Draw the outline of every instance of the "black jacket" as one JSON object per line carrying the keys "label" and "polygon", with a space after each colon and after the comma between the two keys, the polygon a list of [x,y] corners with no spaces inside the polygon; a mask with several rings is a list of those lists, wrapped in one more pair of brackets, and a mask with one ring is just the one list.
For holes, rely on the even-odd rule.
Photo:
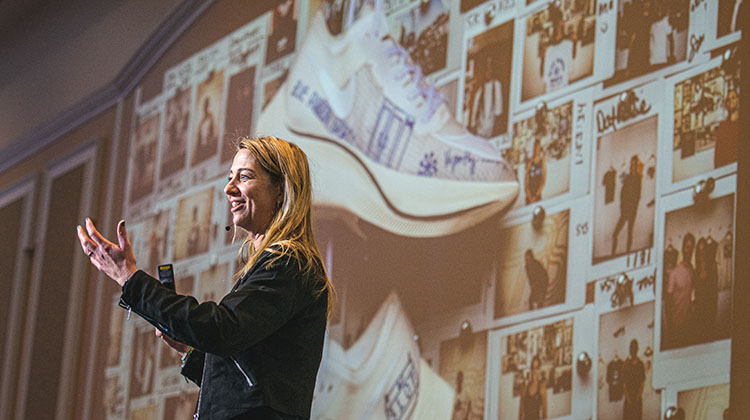
{"label": "black jacket", "polygon": [[284,255],[270,267],[266,266],[273,254],[265,250],[246,275],[241,278],[219,304],[212,302],[198,303],[195,298],[176,294],[142,271],[136,272],[123,286],[121,299],[135,312],[176,340],[196,348],[183,366],[182,374],[201,387],[197,409],[200,419],[223,419],[236,416],[254,407],[267,406],[284,413],[309,418],[315,382],[322,355],[327,314],[327,292],[317,295],[313,290],[321,288],[324,276],[319,260],[313,273],[302,273],[295,258]]}

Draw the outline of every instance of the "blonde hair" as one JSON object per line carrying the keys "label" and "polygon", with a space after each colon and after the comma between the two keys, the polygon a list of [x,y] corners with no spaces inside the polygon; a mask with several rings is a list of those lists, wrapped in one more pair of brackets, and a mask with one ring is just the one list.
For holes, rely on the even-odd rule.
{"label": "blonde hair", "polygon": [[260,248],[256,250],[249,234],[243,241],[238,254],[238,261],[241,267],[235,275],[235,280],[247,273],[264,250],[277,254],[265,266],[269,266],[284,255],[292,255],[297,261],[301,271],[308,273],[320,270],[324,278],[321,287],[314,290],[318,296],[324,292],[328,291],[328,314],[330,315],[335,299],[335,291],[327,273],[314,238],[312,223],[312,189],[308,161],[305,153],[297,145],[272,136],[253,138],[239,138],[237,144],[236,150],[248,150],[253,156],[256,162],[269,174],[272,184],[281,186],[282,198],[268,227]]}

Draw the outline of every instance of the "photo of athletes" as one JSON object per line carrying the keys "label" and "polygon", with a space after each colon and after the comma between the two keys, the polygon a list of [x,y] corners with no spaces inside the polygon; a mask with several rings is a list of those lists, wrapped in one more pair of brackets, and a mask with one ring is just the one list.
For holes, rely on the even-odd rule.
{"label": "photo of athletes", "polygon": [[513,136],[511,146],[502,150],[502,157],[515,168],[521,186],[519,195],[514,207],[520,207],[541,201],[567,192],[570,187],[572,128],[573,124],[573,101],[548,109],[544,102],[532,116],[513,123]]}
{"label": "photo of athletes", "polygon": [[546,93],[556,91],[593,74],[595,49],[596,21],[596,0],[580,0],[578,1],[551,1],[546,8],[526,18],[525,35],[523,46],[523,70],[521,98],[522,102]]}
{"label": "photo of athletes", "polygon": [[662,282],[661,351],[725,339],[730,336],[730,318],[734,249],[734,193],[701,203],[667,212],[665,216]]}
{"label": "photo of athletes", "polygon": [[571,414],[572,410],[573,338],[573,318],[563,320],[526,329],[522,331],[502,336],[500,342],[501,371],[499,377],[499,386],[498,419],[522,419],[532,418],[545,419],[560,417]]}

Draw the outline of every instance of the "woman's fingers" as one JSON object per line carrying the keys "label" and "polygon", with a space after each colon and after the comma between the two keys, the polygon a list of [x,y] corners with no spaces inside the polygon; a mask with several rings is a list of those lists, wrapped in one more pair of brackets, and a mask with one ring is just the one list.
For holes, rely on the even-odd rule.
{"label": "woman's fingers", "polygon": [[90,257],[94,254],[93,253],[97,246],[86,234],[83,229],[79,224],[77,227],[77,235],[81,245],[83,251]]}
{"label": "woman's fingers", "polygon": [[86,228],[92,240],[98,245],[109,246],[114,245],[101,235],[95,227],[93,223],[90,218],[86,218]]}
{"label": "woman's fingers", "polygon": [[117,235],[120,248],[124,251],[127,251],[131,246],[128,238],[124,220],[122,220],[118,223],[117,230]]}

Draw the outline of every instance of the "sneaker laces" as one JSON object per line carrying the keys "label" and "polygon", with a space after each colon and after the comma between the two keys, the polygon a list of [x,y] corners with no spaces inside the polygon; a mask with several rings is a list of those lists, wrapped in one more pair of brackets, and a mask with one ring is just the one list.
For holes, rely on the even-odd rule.
{"label": "sneaker laces", "polygon": [[423,122],[428,122],[432,117],[442,103],[445,102],[445,98],[436,89],[433,83],[425,78],[419,65],[413,62],[408,52],[400,45],[394,41],[387,35],[382,40],[390,39],[393,43],[387,48],[386,53],[388,57],[396,56],[398,60],[398,64],[404,68],[394,77],[398,81],[402,80],[406,75],[411,75],[410,84],[415,86],[415,90],[407,96],[407,99],[412,100],[423,97],[427,106],[427,110],[423,117]]}

